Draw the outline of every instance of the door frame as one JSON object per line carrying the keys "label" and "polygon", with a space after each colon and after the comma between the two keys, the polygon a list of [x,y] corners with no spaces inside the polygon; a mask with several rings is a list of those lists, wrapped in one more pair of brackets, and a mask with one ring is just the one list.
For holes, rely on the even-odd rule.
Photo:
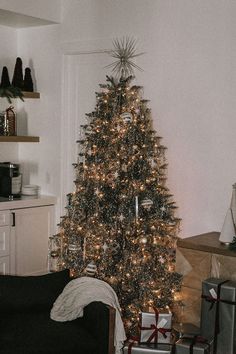
{"label": "door frame", "polygon": [[[73,58],[76,56],[88,56],[100,54],[102,55],[111,53],[111,49],[106,49],[111,47],[112,43],[111,39],[101,39],[99,40],[91,40],[85,41],[67,42],[62,44],[62,90],[61,94],[62,100],[61,123],[61,136],[60,163],[61,161],[60,170],[60,187],[59,216],[65,214],[65,206],[67,205],[66,194],[73,191],[68,191],[68,186],[71,181],[68,180],[68,169],[72,168],[69,156],[75,152],[71,150],[76,149],[76,141],[78,138],[77,131],[78,133],[78,117],[73,113],[76,109],[74,105],[76,93],[76,89],[72,91],[72,87],[76,88],[75,75],[73,75]],[[69,121],[65,118],[69,117]]]}

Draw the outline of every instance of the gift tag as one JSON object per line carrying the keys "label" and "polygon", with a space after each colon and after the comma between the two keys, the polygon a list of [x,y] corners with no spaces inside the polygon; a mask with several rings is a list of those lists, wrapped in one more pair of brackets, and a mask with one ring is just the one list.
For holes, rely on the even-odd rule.
{"label": "gift tag", "polygon": [[157,327],[160,328],[164,328],[166,324],[168,321],[164,318],[162,319],[161,320],[158,324]]}
{"label": "gift tag", "polygon": [[217,294],[214,288],[211,288],[209,291],[211,295],[214,299],[217,299]]}

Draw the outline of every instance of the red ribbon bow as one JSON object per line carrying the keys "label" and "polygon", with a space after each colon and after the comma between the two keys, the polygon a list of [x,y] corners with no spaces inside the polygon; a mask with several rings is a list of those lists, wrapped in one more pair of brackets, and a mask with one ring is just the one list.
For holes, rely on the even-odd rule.
{"label": "red ribbon bow", "polygon": [[154,307],[153,307],[155,314],[155,324],[152,324],[148,327],[144,327],[140,326],[140,329],[143,330],[153,330],[152,334],[150,336],[147,340],[147,343],[151,343],[154,338],[154,343],[157,343],[158,339],[158,332],[159,332],[164,336],[162,337],[167,338],[166,332],[171,332],[171,329],[161,328],[157,326],[158,324],[159,314],[158,310]]}

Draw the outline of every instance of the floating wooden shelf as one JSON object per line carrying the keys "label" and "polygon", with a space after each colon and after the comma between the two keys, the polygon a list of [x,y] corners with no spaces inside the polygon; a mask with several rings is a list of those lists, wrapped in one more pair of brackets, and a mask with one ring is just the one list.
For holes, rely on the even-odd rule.
{"label": "floating wooden shelf", "polygon": [[28,92],[24,91],[22,92],[23,96],[23,99],[26,98],[39,99],[40,97],[40,93],[38,92]]}
{"label": "floating wooden shelf", "polygon": [[0,142],[39,142],[40,140],[40,138],[36,136],[0,136]]}

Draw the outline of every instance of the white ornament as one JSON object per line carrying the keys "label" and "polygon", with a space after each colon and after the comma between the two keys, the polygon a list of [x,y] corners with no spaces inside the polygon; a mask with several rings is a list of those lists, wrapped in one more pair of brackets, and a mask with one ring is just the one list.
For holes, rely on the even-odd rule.
{"label": "white ornament", "polygon": [[72,252],[75,252],[80,250],[80,246],[78,244],[72,243],[68,245],[68,250]]}
{"label": "white ornament", "polygon": [[97,270],[97,266],[93,263],[95,262],[92,262],[88,264],[85,270],[87,275],[90,276],[94,276]]}
{"label": "white ornament", "polygon": [[138,200],[138,196],[135,196],[135,217],[137,222],[138,218],[138,211],[139,213],[138,205],[139,201]]}
{"label": "white ornament", "polygon": [[122,213],[119,217],[119,220],[122,222],[125,218],[123,214]]}
{"label": "white ornament", "polygon": [[132,119],[133,118],[131,113],[129,112],[125,112],[120,115],[121,117],[124,121],[126,123],[130,122]]}
{"label": "white ornament", "polygon": [[159,258],[160,263],[163,264],[165,263],[165,259],[161,256]]}
{"label": "white ornament", "polygon": [[141,206],[146,209],[150,209],[153,204],[153,201],[150,199],[146,198],[141,201]]}
{"label": "white ornament", "polygon": [[102,247],[104,252],[105,253],[109,247],[106,243],[107,242],[105,242]]}

